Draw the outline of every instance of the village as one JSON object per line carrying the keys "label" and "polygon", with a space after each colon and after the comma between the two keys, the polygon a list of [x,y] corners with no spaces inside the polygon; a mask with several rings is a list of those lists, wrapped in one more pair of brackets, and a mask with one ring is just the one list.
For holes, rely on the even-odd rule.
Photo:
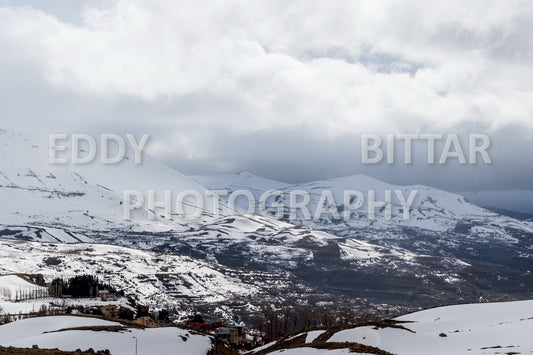
{"label": "village", "polygon": [[140,304],[130,297],[125,296],[123,290],[119,290],[91,275],[75,275],[70,277],[58,278],[46,283],[42,274],[6,274],[0,276],[0,323],[3,324],[28,318],[56,315],[71,315],[100,318],[110,320],[124,322],[131,326],[142,328],[177,327],[212,336],[215,341],[237,351],[246,351],[301,331],[324,327],[340,326],[345,327],[414,310],[404,307],[370,303],[366,298],[357,298],[350,300],[350,306],[342,307],[333,312],[333,304],[318,304],[312,308],[308,307],[282,306],[277,307],[267,306],[256,314],[246,328],[244,323],[226,319],[220,319],[213,315],[194,313],[183,319],[178,319],[171,311],[164,309],[151,310],[148,306]]}
{"label": "village", "polygon": [[116,290],[110,285],[102,284],[97,277],[89,275],[81,275],[45,282],[43,276],[38,274],[6,274],[0,276],[0,325],[28,318],[56,315],[71,315],[101,318],[107,320],[116,320],[135,327],[144,328],[154,328],[175,326],[190,329],[197,332],[211,335],[219,342],[243,349],[251,349],[258,344],[262,344],[263,340],[245,333],[244,325],[222,320],[206,324],[200,314],[191,315],[186,321],[179,321],[172,318],[168,310],[163,309],[155,311],[151,310],[146,306],[138,303],[130,297],[125,297],[122,290]]}

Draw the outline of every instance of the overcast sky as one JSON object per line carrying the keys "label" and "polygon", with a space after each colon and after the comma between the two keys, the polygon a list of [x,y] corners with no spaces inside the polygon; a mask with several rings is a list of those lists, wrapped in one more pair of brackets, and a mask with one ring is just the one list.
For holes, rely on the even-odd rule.
{"label": "overcast sky", "polygon": [[[3,127],[44,137],[51,132],[124,133],[152,134],[148,152],[186,174],[232,173],[244,170],[291,183],[362,173],[397,184],[424,184],[456,192],[465,192],[477,203],[533,212],[533,5],[531,1],[319,1],[164,1],[0,0],[0,113]],[[414,164],[382,164],[370,166],[361,164],[360,150],[362,133],[392,134],[401,133],[457,133],[466,145],[469,133],[484,133],[490,137],[493,165],[427,165],[424,146],[415,146]]]}

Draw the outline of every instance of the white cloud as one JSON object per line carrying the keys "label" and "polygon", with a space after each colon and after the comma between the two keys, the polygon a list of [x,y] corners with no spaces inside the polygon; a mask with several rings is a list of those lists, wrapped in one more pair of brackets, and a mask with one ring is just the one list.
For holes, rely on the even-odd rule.
{"label": "white cloud", "polygon": [[317,133],[335,135],[345,131],[417,129],[421,127],[449,128],[463,121],[479,121],[495,126],[511,122],[531,125],[533,81],[531,34],[533,27],[525,19],[533,17],[533,6],[528,2],[447,2],[439,4],[424,2],[292,2],[212,2],[208,5],[192,1],[178,2],[156,1],[118,1],[108,8],[84,8],[84,25],[76,26],[62,22],[42,12],[26,9],[0,9],[0,23],[4,46],[6,39],[19,44],[18,50],[35,57],[44,68],[46,79],[56,87],[95,96],[129,95],[150,101],[161,99],[171,100],[186,95],[206,95],[219,97],[235,107],[237,114],[210,119],[224,119],[226,124],[237,130],[250,131],[312,124]]}
{"label": "white cloud", "polygon": [[[0,92],[8,104],[0,108],[0,114],[15,123],[55,130],[60,126],[66,129],[125,130],[157,134],[151,152],[181,164],[202,165],[219,170],[244,169],[257,155],[272,162],[256,162],[257,166],[283,160],[288,167],[293,162],[283,156],[293,154],[304,164],[312,164],[302,146],[324,160],[339,153],[335,150],[338,141],[353,149],[352,137],[364,132],[427,131],[462,129],[466,126],[497,131],[509,126],[533,129],[533,21],[533,4],[528,1],[448,1],[439,3],[423,1],[256,1],[175,2],[152,0],[119,0],[106,6],[89,4],[82,9],[81,23],[64,22],[55,17],[53,11],[44,12],[28,7],[0,8],[0,69],[9,79],[0,84]],[[346,164],[347,152],[339,163],[330,158],[328,167]],[[292,144],[285,142],[292,134],[306,135]],[[320,166],[306,170],[318,175]],[[272,147],[265,148],[265,141],[272,141]],[[348,172],[343,165],[339,171]]]}

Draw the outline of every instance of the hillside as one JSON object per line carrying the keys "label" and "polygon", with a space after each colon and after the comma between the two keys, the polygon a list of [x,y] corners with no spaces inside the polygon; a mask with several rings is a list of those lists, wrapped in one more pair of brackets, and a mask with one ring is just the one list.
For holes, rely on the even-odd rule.
{"label": "hillside", "polygon": [[12,301],[21,300],[25,298],[34,297],[41,297],[48,294],[48,290],[44,287],[36,285],[18,276],[14,275],[4,275],[0,277],[0,301]]}
{"label": "hillside", "polygon": [[[173,279],[186,276],[165,276],[163,281],[154,279],[153,274],[164,275],[167,267],[154,262],[154,268],[139,269],[127,277],[143,278],[160,291],[149,291],[156,303],[168,297],[172,299],[181,298],[180,306],[193,299],[203,304],[224,303],[224,311],[243,313],[239,308],[248,309],[246,297],[260,285],[261,293],[269,296],[255,301],[253,309],[258,303],[319,302],[336,300],[344,302],[351,297],[368,296],[379,302],[408,305],[420,302],[425,306],[454,301],[459,297],[476,299],[478,286],[470,283],[469,265],[459,258],[430,255],[383,243],[371,243],[351,237],[340,236],[301,225],[296,225],[260,216],[235,213],[222,204],[222,215],[218,218],[205,209],[197,220],[186,220],[173,214],[172,219],[163,218],[161,211],[156,211],[156,220],[149,220],[146,206],[135,211],[130,221],[123,219],[123,190],[134,189],[145,192],[156,189],[160,197],[166,189],[177,193],[188,188],[204,194],[203,185],[146,156],[142,164],[136,166],[129,159],[111,167],[95,164],[84,166],[47,164],[48,148],[34,144],[22,135],[2,130],[0,138],[6,163],[0,167],[0,198],[10,202],[0,205],[0,236],[11,240],[40,242],[44,245],[4,242],[8,262],[2,264],[6,272],[80,273],[88,268],[84,263],[93,264],[87,270],[120,278],[122,269],[100,257],[97,262],[89,257],[82,262],[83,253],[69,252],[60,247],[45,243],[71,244],[84,243],[113,245],[156,253],[149,257],[154,260],[187,257],[200,261],[211,270],[230,270],[233,277],[240,280],[255,279],[253,287],[237,287],[245,293],[237,297],[240,291],[227,293],[224,283],[207,284],[208,291],[192,292],[192,288],[180,291],[181,284]],[[39,250],[61,258],[64,262],[55,269],[40,269],[42,253],[36,256],[39,260],[27,264],[12,261],[19,254],[35,255]],[[122,252],[125,257],[115,264],[121,265],[132,257],[132,251]],[[271,187],[279,183],[258,179],[263,187]],[[238,306],[228,303],[227,299],[238,298]],[[239,186],[244,185],[250,175],[244,174]],[[285,286],[286,293],[278,292]],[[146,298],[142,291],[138,297]],[[415,287],[421,292],[412,293]]]}
{"label": "hillside", "polygon": [[[527,293],[532,291],[533,280],[530,275],[533,239],[533,223],[523,218],[517,218],[480,207],[468,202],[463,196],[422,185],[401,186],[389,184],[363,175],[348,176],[341,178],[290,185],[245,173],[235,175],[195,176],[196,180],[212,189],[225,189],[230,192],[240,189],[247,189],[254,193],[256,200],[268,189],[277,189],[283,191],[283,197],[277,201],[286,206],[282,221],[289,221],[290,192],[299,190],[308,193],[310,197],[308,207],[312,214],[316,210],[322,191],[331,191],[335,200],[334,209],[341,214],[346,208],[343,193],[347,190],[356,190],[361,192],[365,200],[361,207],[353,210],[350,219],[337,219],[330,214],[323,214],[320,219],[307,219],[298,211],[295,219],[290,219],[291,223],[303,225],[316,230],[321,230],[349,240],[358,240],[389,247],[399,247],[416,254],[442,257],[443,256],[459,259],[471,265],[468,272],[480,282],[487,280],[488,288],[506,290],[516,295],[523,292]],[[383,211],[377,211],[374,219],[368,217],[368,190],[375,190],[377,200],[382,202],[386,190],[392,191],[391,218],[387,219]],[[401,206],[393,191],[400,191],[405,196],[416,189],[417,193],[410,210],[410,219],[403,219]],[[499,283],[503,280],[510,281],[504,286]]]}
{"label": "hillside", "polygon": [[[185,316],[192,313],[198,307],[221,317],[231,317],[235,311],[241,307],[257,307],[270,297],[275,298],[277,293],[291,289],[304,293],[309,292],[303,285],[291,284],[289,277],[266,272],[258,272],[233,269],[208,263],[191,257],[151,252],[116,246],[97,244],[47,244],[35,242],[20,242],[0,239],[0,272],[6,273],[15,271],[31,274],[42,274],[47,283],[56,278],[66,278],[82,274],[98,275],[102,281],[113,285],[130,297],[154,309],[177,308],[178,315]],[[44,289],[41,287],[29,284],[17,276],[0,276],[0,287],[10,290],[12,295],[20,293],[27,289]],[[42,304],[48,305],[52,300],[40,299],[29,302],[5,303],[4,307],[11,313],[34,309],[38,310]],[[76,304],[76,299],[67,301]],[[55,300],[59,304],[65,301]],[[54,258],[54,263],[47,262]],[[35,298],[41,298],[40,294]]]}
{"label": "hillside", "polygon": [[95,350],[103,350],[108,349],[112,355],[130,354],[135,353],[135,344],[137,338],[138,354],[159,354],[163,355],[174,353],[193,355],[206,355],[212,346],[210,337],[174,327],[162,328],[129,328],[120,323],[85,317],[65,316],[55,316],[53,317],[42,317],[27,319],[0,326],[0,345],[22,348],[31,348],[34,344],[41,348],[56,348],[67,351],[73,351],[77,349],[85,350],[91,348]]}
{"label": "hillside", "polygon": [[533,300],[497,303],[467,304],[434,308],[397,317],[388,322],[382,322],[341,330],[327,329],[294,335],[252,351],[253,354],[313,354],[328,355],[348,353],[349,349],[366,349],[363,353],[380,354],[416,355],[437,354],[525,354],[533,351],[533,341],[530,335],[533,328]]}

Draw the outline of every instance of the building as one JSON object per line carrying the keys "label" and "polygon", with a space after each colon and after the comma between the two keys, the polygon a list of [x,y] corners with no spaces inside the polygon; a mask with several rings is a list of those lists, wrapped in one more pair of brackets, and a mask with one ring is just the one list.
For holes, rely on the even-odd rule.
{"label": "building", "polygon": [[114,293],[109,293],[110,292],[106,293],[102,293],[101,296],[102,301],[117,301],[118,296]]}
{"label": "building", "polygon": [[158,327],[158,324],[152,320],[150,316],[144,316],[136,319],[136,322],[146,327],[155,328],[153,327]]}
{"label": "building", "polygon": [[236,329],[239,337],[240,338],[244,335],[243,328],[243,327],[244,326],[233,323],[225,323],[224,326],[229,328]]}
{"label": "building", "polygon": [[114,305],[105,305],[100,308],[100,309],[104,317],[113,318],[119,317],[118,316],[118,310],[119,312],[118,306]]}
{"label": "building", "polygon": [[216,334],[217,338],[226,341],[230,343],[237,343],[240,339],[237,328],[224,327],[220,327],[219,329],[218,327]]}

